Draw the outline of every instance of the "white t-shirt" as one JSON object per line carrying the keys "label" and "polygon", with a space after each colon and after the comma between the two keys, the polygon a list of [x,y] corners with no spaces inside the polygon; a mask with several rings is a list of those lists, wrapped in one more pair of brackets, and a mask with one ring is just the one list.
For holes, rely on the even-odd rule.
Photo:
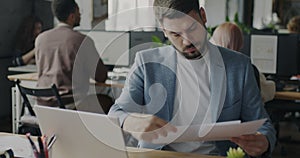
{"label": "white t-shirt", "polygon": [[[173,119],[171,120],[171,124],[178,126],[185,126],[201,124],[204,119],[206,113],[209,106],[210,100],[210,96],[211,92],[210,87],[209,52],[205,53],[204,57],[194,60],[189,60],[187,59],[177,52],[177,61],[178,59],[177,68],[177,74],[176,91],[174,103]],[[214,142],[198,142],[193,142],[173,143],[169,144],[166,148],[180,152],[185,152],[207,154],[217,154]]]}

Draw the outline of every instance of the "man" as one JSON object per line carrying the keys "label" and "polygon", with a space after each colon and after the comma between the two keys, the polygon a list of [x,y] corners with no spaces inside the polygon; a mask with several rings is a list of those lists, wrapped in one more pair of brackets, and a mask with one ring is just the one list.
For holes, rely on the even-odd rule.
{"label": "man", "polygon": [[225,155],[230,146],[235,147],[237,145],[243,148],[246,153],[251,156],[269,156],[274,147],[275,141],[275,131],[269,119],[263,125],[256,134],[246,135],[234,138],[229,141],[207,142],[195,142],[172,143],[165,145],[152,144],[151,141],[163,136],[167,136],[169,132],[174,132],[178,129],[173,125],[183,125],[185,126],[234,120],[249,121],[269,117],[263,107],[259,91],[256,84],[250,60],[245,56],[221,47],[216,47],[208,42],[206,36],[207,34],[205,29],[206,17],[204,9],[199,7],[198,0],[155,0],[154,4],[156,17],[159,21],[165,35],[173,45],[142,51],[136,55],[135,63],[128,77],[122,93],[110,110],[109,115],[119,117],[123,129],[131,134],[139,140],[139,146],[148,148],[172,150],[183,152],[190,152],[206,154]]}
{"label": "man", "polygon": [[[89,78],[92,77],[98,82],[104,82],[107,77],[107,70],[99,56],[94,45],[94,42],[88,37],[72,29],[75,27],[80,25],[80,14],[78,4],[73,0],[53,0],[52,5],[52,11],[59,21],[58,26],[39,35],[36,41],[36,61],[38,69],[38,87],[48,87],[52,84],[55,83],[61,93],[64,104],[74,104],[73,95],[74,95],[76,103],[86,97],[89,86]],[[40,101],[40,104],[55,106],[54,101],[49,100]]]}

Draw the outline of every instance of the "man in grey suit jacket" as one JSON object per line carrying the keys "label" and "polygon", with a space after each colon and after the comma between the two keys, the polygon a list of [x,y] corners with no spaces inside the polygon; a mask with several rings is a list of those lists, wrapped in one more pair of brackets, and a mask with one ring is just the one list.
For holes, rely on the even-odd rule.
{"label": "man in grey suit jacket", "polygon": [[[89,78],[93,78],[98,82],[104,82],[107,77],[107,70],[100,57],[95,47],[93,40],[87,36],[73,30],[74,27],[79,26],[80,22],[80,14],[78,4],[73,0],[53,0],[52,7],[53,12],[59,21],[58,26],[39,35],[36,41],[36,61],[38,69],[38,87],[49,87],[54,83],[58,88],[60,92],[63,96],[62,97],[64,104],[74,104],[73,94],[74,95],[76,103],[83,100],[86,96],[90,85]],[[108,112],[109,107],[112,105],[112,101],[106,96],[99,95],[100,99],[105,106],[110,106],[103,111]],[[55,106],[55,101],[51,100],[55,98],[50,98],[50,100],[40,100],[38,104],[45,105]]]}
{"label": "man in grey suit jacket", "polygon": [[[227,150],[231,147],[240,146],[250,156],[258,157],[259,156],[266,157],[270,156],[275,144],[275,131],[267,114],[264,108],[254,75],[250,60],[245,56],[224,48],[215,46],[208,42],[206,28],[205,30],[206,17],[204,9],[199,7],[198,0],[155,0],[154,5],[155,14],[161,25],[165,35],[173,45],[142,51],[137,54],[132,70],[129,74],[122,93],[110,110],[109,115],[115,116],[119,117],[123,129],[139,140],[138,146],[143,147],[157,149],[161,149],[216,155],[225,155]],[[152,144],[151,141],[162,136],[167,136],[169,132],[174,132],[178,129],[173,125],[186,126],[235,120],[248,121],[255,120],[268,117],[268,119],[259,129],[256,134],[246,135],[238,137],[232,138],[228,141],[208,142],[192,142],[172,143],[165,145]]]}

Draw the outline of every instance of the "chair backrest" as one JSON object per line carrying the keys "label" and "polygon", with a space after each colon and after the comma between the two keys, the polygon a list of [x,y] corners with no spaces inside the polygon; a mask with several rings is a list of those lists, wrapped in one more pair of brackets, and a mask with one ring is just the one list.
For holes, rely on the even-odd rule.
{"label": "chair backrest", "polygon": [[65,107],[60,96],[57,88],[55,84],[54,84],[49,88],[31,88],[25,87],[20,85],[20,80],[17,80],[16,83],[17,86],[24,101],[23,102],[22,110],[21,113],[21,117],[24,113],[25,105],[28,109],[29,113],[33,116],[35,116],[35,114],[30,103],[28,98],[27,95],[38,97],[56,97],[57,102],[60,108],[66,109],[65,108]]}

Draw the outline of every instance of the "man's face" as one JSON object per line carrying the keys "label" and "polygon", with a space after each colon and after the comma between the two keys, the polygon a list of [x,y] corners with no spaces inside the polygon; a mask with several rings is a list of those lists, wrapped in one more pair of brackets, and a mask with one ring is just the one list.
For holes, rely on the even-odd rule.
{"label": "man's face", "polygon": [[74,23],[74,27],[81,25],[80,24],[81,19],[81,15],[79,10],[79,6],[78,8],[77,6],[74,14],[75,18],[74,21],[75,19]]}
{"label": "man's face", "polygon": [[168,19],[170,18],[164,18],[162,22],[163,26],[163,30],[165,34],[173,45],[178,51],[180,53],[188,59],[194,59],[199,57],[204,54],[199,53],[203,52],[205,45],[207,41],[207,32],[204,26],[204,24],[198,12],[193,10],[188,13],[188,14],[178,18]]}

